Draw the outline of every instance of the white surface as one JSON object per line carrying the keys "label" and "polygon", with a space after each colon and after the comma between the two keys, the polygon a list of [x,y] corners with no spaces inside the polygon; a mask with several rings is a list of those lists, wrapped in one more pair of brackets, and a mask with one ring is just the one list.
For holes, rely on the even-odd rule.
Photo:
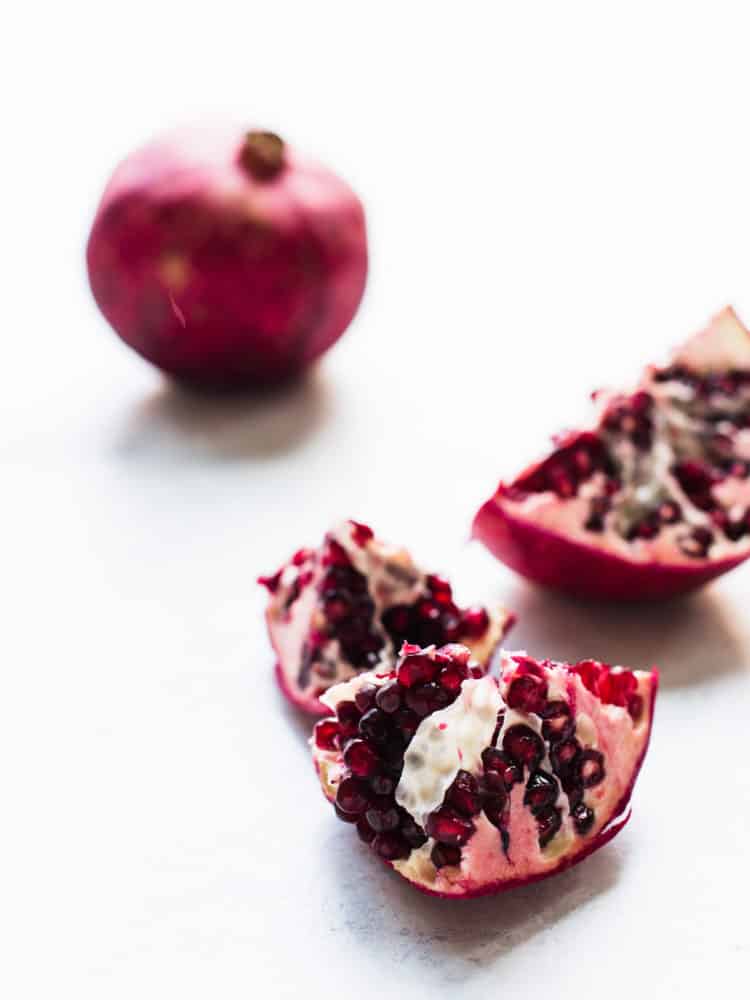
{"label": "white surface", "polygon": [[[530,589],[484,555],[462,549],[474,506],[581,408],[589,388],[626,377],[730,300],[750,319],[746,22],[720,4],[668,5],[487,5],[397,5],[261,4],[86,4],[73,1],[39,10],[17,5],[3,31],[3,344],[3,655],[0,909],[5,916],[0,991],[4,997],[151,998],[490,996],[738,996],[746,979],[750,792],[746,766],[750,687],[749,565],[685,603],[649,611],[589,609]],[[612,845],[564,876],[494,899],[452,904],[420,897],[376,863],[323,803],[306,756],[307,725],[284,705],[273,684],[255,579],[343,514],[357,516],[458,577],[467,594],[504,597],[522,617],[511,643],[547,656],[596,656],[664,669],[653,746],[637,789],[632,823]],[[366,304],[349,335],[304,387],[271,400],[214,404],[183,398],[115,340],[90,302],[82,272],[82,246],[98,193],[116,159],[154,130],[216,110],[274,127],[338,167],[367,198],[373,266]]]}

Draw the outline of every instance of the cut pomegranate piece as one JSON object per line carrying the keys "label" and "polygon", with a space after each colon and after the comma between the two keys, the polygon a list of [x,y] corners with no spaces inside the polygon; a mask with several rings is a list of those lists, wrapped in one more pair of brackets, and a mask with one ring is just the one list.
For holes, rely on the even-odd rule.
{"label": "cut pomegranate piece", "polygon": [[[414,713],[421,717],[450,702],[469,673],[465,659],[472,654],[484,669],[514,619],[505,609],[461,608],[455,602],[450,583],[441,577],[424,573],[413,561],[407,551],[384,544],[366,525],[348,520],[326,535],[320,549],[301,549],[276,573],[258,580],[270,593],[265,619],[277,658],[276,674],[284,694],[301,709],[321,715],[328,711],[319,698],[331,686],[374,667],[385,674],[392,670],[401,644],[406,641],[428,646],[463,641],[470,649],[436,662],[428,657],[410,656],[400,684],[386,687],[362,686],[356,694],[356,707],[361,713],[374,708],[387,715]],[[342,739],[350,736],[343,724]]]}
{"label": "cut pomegranate piece", "polygon": [[501,482],[494,496],[483,505],[475,519],[472,533],[496,556],[519,573],[539,583],[584,597],[634,600],[666,598],[695,589],[750,557],[750,334],[729,307],[675,353],[668,367],[648,366],[634,394],[595,393],[599,414],[594,430],[574,431],[557,440],[555,450],[508,484]]}
{"label": "cut pomegranate piece", "polygon": [[[453,643],[440,648],[405,645],[393,671],[363,673],[328,690],[322,699],[337,718],[319,722],[310,745],[324,794],[333,804],[337,817],[356,827],[357,835],[404,878],[426,893],[447,897],[468,897],[494,893],[551,875],[578,862],[610,840],[628,821],[631,792],[648,746],[658,681],[657,671],[632,671],[589,660],[573,665],[509,654],[502,655],[500,677],[472,675],[468,651]],[[373,707],[359,719],[357,736],[342,750],[324,727],[347,724],[360,692],[372,686],[379,692],[400,686],[404,698],[422,688],[437,686],[431,676],[460,665],[466,673],[457,690],[444,691],[449,701],[420,718],[417,728],[400,726],[400,715]],[[528,676],[538,679],[529,708],[530,685],[517,683]]]}

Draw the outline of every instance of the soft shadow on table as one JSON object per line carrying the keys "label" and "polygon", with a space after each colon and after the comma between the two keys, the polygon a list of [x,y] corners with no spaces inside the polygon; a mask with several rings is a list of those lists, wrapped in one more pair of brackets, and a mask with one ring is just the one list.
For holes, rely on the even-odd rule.
{"label": "soft shadow on table", "polygon": [[635,668],[660,667],[662,687],[675,688],[707,682],[742,668],[744,659],[743,638],[731,619],[730,609],[715,590],[710,589],[685,597],[665,602],[633,605],[614,605],[585,603],[524,584],[507,599],[520,618],[506,643],[507,648],[525,648],[530,654],[574,661],[584,658],[594,658]]}
{"label": "soft shadow on table", "polygon": [[336,844],[321,857],[322,865],[331,869],[320,874],[331,891],[325,900],[326,920],[338,929],[342,924],[351,936],[360,940],[361,948],[386,963],[418,960],[438,977],[442,985],[459,982],[493,964],[506,953],[588,904],[616,883],[623,861],[620,853],[614,846],[590,856],[583,866],[577,866],[552,879],[512,890],[499,896],[454,901],[430,897],[416,891],[393,873],[384,870],[381,862],[355,842],[357,838],[345,838],[346,830],[334,836]]}
{"label": "soft shadow on table", "polygon": [[139,403],[127,421],[117,446],[121,454],[140,456],[169,450],[207,455],[226,460],[269,457],[293,450],[322,425],[332,411],[332,390],[321,369],[315,369],[303,377],[275,389],[228,395],[199,393],[167,380],[153,393]]}

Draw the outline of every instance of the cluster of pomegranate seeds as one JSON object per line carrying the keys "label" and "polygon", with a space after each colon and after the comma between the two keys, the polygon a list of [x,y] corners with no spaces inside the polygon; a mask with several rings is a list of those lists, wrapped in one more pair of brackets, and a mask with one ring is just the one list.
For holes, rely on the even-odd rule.
{"label": "cluster of pomegranate seeds", "polygon": [[427,592],[423,598],[411,605],[400,604],[392,606],[383,613],[382,623],[397,650],[403,642],[415,643],[421,646],[440,645],[468,638],[477,639],[484,635],[489,625],[489,618],[486,610],[481,607],[459,608],[453,600],[452,587],[446,579],[437,575],[431,575],[426,578]]}
{"label": "cluster of pomegranate seeds", "polygon": [[640,719],[643,709],[643,700],[637,692],[637,679],[631,670],[612,668],[608,665],[594,660],[582,660],[569,668],[578,675],[586,688],[594,694],[604,703],[625,707],[635,722]]}
{"label": "cluster of pomegranate seeds", "polygon": [[609,404],[602,420],[602,425],[605,430],[615,432],[628,438],[637,448],[648,451],[652,446],[654,425],[652,417],[653,399],[649,393],[641,391],[629,396],[617,396]]}
{"label": "cluster of pomegranate seeds", "polygon": [[[338,786],[335,805],[337,815],[346,822],[356,823],[359,836],[382,858],[391,861],[407,857],[411,851],[427,842],[427,834],[395,800],[395,792],[403,767],[403,756],[422,718],[455,701],[463,681],[472,675],[470,652],[463,646],[446,645],[431,654],[412,644],[404,644],[396,669],[383,684],[365,684],[357,692],[354,700],[337,704],[335,719],[320,720],[314,729],[314,741],[322,750],[342,750],[345,773]],[[451,835],[442,826],[446,847],[455,847],[465,842],[474,827],[457,813]]]}
{"label": "cluster of pomegranate seeds", "polygon": [[[320,585],[320,589],[327,626],[327,635],[337,638],[347,660],[358,669],[372,668],[378,663],[383,642],[373,627],[375,606],[369,592],[367,578],[354,568],[346,551],[336,540],[328,535],[324,544],[322,560],[326,573]],[[357,526],[360,530],[365,526]]]}
{"label": "cluster of pomegranate seeds", "polygon": [[520,498],[529,492],[541,492],[551,490],[564,499],[568,499],[576,495],[582,482],[587,480],[596,472],[604,472],[609,478],[616,475],[616,467],[603,442],[598,435],[591,433],[584,433],[579,435],[571,442],[560,447],[528,475],[517,479],[512,489]]}

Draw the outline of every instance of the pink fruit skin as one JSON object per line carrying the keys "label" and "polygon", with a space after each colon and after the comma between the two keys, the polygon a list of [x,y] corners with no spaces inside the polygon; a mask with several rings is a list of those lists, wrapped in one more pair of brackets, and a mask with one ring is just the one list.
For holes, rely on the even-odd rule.
{"label": "pink fruit skin", "polygon": [[503,492],[505,488],[502,483],[496,494],[481,507],[473,523],[472,536],[482,542],[495,556],[520,574],[542,585],[583,598],[637,601],[664,599],[684,594],[699,587],[740,564],[747,555],[724,560],[704,562],[698,565],[642,563],[627,560],[600,549],[584,545],[513,515],[504,501]]}
{"label": "pink fruit skin", "polygon": [[284,145],[281,166],[275,176],[255,176],[240,162],[246,131],[228,128],[220,130],[186,130],[158,139],[132,154],[116,169],[103,194],[88,241],[87,260],[90,285],[99,308],[121,338],[145,358],[175,378],[207,388],[238,388],[272,384],[299,374],[335,342],[352,320],[363,294],[368,269],[364,209],[354,192],[330,171]]}

